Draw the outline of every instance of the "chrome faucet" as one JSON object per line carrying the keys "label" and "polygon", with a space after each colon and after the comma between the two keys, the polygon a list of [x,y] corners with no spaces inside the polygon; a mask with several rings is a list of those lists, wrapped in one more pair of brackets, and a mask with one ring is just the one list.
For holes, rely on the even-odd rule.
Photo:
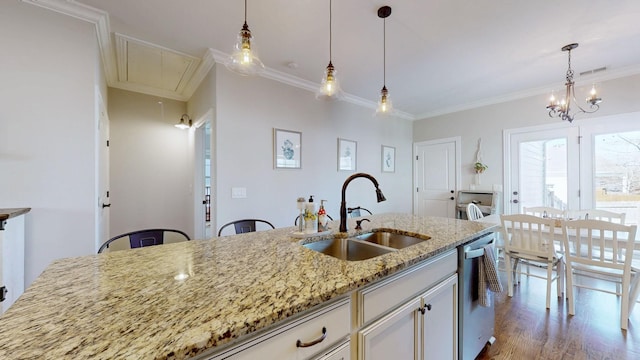
{"label": "chrome faucet", "polygon": [[368,174],[364,173],[357,173],[348,177],[345,181],[342,188],[342,192],[340,212],[340,225],[339,232],[347,232],[347,217],[346,194],[346,190],[349,183],[353,180],[357,178],[362,177],[369,179],[374,184],[376,191],[377,198],[377,202],[381,202],[386,200],[382,192],[379,188],[379,185],[376,179],[372,176]]}

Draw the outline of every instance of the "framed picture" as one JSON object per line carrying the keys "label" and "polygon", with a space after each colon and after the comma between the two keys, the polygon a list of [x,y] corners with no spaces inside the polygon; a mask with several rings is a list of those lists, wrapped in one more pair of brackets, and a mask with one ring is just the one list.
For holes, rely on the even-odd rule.
{"label": "framed picture", "polygon": [[395,147],[388,146],[382,145],[381,158],[382,172],[388,172],[392,173],[395,172]]}
{"label": "framed picture", "polygon": [[279,169],[301,169],[301,132],[278,129],[274,128],[273,140],[274,148],[274,168]]}
{"label": "framed picture", "polygon": [[338,139],[338,146],[337,157],[338,171],[356,171],[357,159],[357,142],[355,141],[339,138]]}

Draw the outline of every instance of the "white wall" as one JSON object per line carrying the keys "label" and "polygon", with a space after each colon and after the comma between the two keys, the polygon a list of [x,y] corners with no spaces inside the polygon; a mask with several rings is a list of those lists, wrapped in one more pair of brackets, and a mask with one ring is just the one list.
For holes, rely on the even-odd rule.
{"label": "white wall", "polygon": [[[186,111],[186,104],[183,102],[146,95],[118,89],[109,88],[110,145],[110,183],[111,213],[110,232],[111,236],[135,230],[147,228],[173,228],[182,230],[193,236],[192,227],[192,147],[190,140],[192,130],[182,130],[173,126]],[[163,102],[164,114],[163,118],[158,100]]]}
{"label": "white wall", "polygon": [[94,103],[95,86],[98,82],[95,62],[98,56],[94,25],[17,1],[1,1],[0,6],[0,77],[3,83],[0,90],[0,208],[32,207],[26,219],[25,278],[27,287],[53,259],[94,253],[95,249],[95,137],[96,125]]}
{"label": "white wall", "polygon": [[[235,219],[256,217],[267,219],[277,227],[292,226],[297,213],[296,197],[314,195],[318,204],[321,199],[327,199],[327,213],[338,220],[342,184],[352,172],[337,171],[337,137],[357,141],[357,171],[371,174],[378,180],[388,200],[377,204],[374,186],[366,179],[355,179],[347,189],[347,206],[361,205],[376,213],[395,211],[412,212],[412,122],[403,119],[373,117],[374,110],[343,102],[328,102],[316,100],[313,93],[260,77],[251,78],[235,75],[222,66],[216,66],[216,172],[217,179],[215,199],[218,226]],[[273,128],[302,132],[302,169],[273,169]],[[381,173],[381,144],[396,147],[396,173]],[[246,187],[247,199],[231,199],[231,187]]]}
{"label": "white wall", "polygon": [[[493,184],[503,184],[503,130],[542,125],[554,124],[560,126],[572,126],[567,122],[563,122],[557,118],[550,118],[545,108],[547,104],[548,94],[541,95],[518,100],[415,121],[413,129],[413,140],[417,142],[455,136],[462,136],[462,189],[469,189],[469,185],[474,183],[475,174],[472,167],[475,160],[478,138],[482,138],[482,159],[489,167],[482,176],[480,188],[491,189]],[[635,112],[640,110],[640,102],[636,99],[640,92],[640,75],[603,82],[598,90],[603,99],[600,110],[592,115],[578,115],[573,123],[578,124],[584,121],[597,121],[601,117],[611,115]]]}

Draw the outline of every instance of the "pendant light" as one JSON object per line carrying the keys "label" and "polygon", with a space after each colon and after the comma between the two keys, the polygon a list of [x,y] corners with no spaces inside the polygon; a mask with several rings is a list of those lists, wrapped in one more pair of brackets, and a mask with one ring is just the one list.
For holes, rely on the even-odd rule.
{"label": "pendant light", "polygon": [[391,13],[392,9],[388,6],[383,6],[378,9],[378,17],[383,19],[383,86],[380,93],[380,99],[378,102],[378,106],[376,110],[376,114],[390,114],[392,110],[392,103],[390,98],[389,93],[386,87],[386,19]]}
{"label": "pendant light", "polygon": [[247,24],[247,1],[245,0],[244,5],[244,25],[239,33],[235,47],[233,52],[226,64],[226,67],[230,70],[244,76],[252,75],[256,75],[264,70],[264,65],[257,56],[251,45],[252,35]]}
{"label": "pendant light", "polygon": [[343,93],[336,75],[336,71],[332,63],[332,0],[329,0],[329,63],[325,70],[320,87],[316,93],[316,98],[330,100],[338,100],[343,98]]}

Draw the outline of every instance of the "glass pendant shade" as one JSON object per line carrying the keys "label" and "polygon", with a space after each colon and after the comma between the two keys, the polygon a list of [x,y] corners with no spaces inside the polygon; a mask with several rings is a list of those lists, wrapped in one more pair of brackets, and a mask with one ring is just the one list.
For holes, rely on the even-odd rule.
{"label": "glass pendant shade", "polygon": [[263,71],[265,67],[252,48],[252,35],[245,20],[245,22],[242,29],[239,34],[232,54],[226,64],[228,69],[241,75],[246,76],[255,75]]}
{"label": "glass pendant shade", "polygon": [[384,85],[380,93],[380,97],[376,111],[376,114],[390,114],[393,109],[393,107],[391,99],[387,89]]}
{"label": "glass pendant shade", "polygon": [[338,80],[336,76],[336,71],[332,63],[332,1],[329,0],[329,63],[326,68],[319,88],[316,92],[316,99],[333,100],[340,100],[344,97],[344,93],[342,91]]}
{"label": "glass pendant shade", "polygon": [[343,98],[344,94],[340,86],[340,84],[336,76],[336,71],[330,60],[328,65],[325,70],[324,75],[322,79],[320,87],[316,93],[316,98],[320,99],[331,100],[339,100]]}

